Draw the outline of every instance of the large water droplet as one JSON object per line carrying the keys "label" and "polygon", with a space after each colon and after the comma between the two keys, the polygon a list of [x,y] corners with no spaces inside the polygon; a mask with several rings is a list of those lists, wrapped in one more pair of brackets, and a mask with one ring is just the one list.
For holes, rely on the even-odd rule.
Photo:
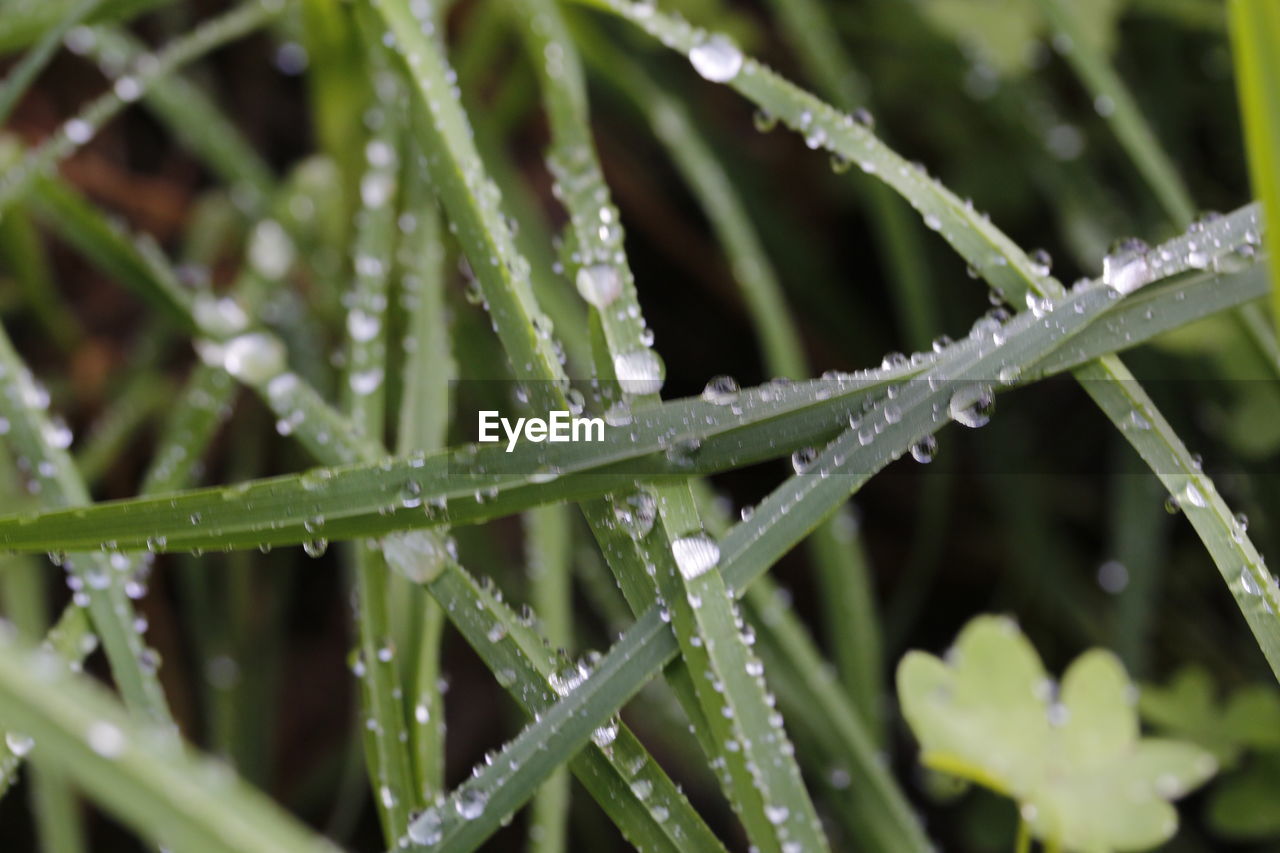
{"label": "large water droplet", "polygon": [[615,374],[624,392],[635,395],[644,395],[656,393],[661,390],[665,371],[661,359],[649,348],[638,348],[627,352],[616,355],[613,359]]}
{"label": "large water droplet", "polygon": [[1141,240],[1131,239],[1119,243],[1103,260],[1103,283],[1123,294],[1128,294],[1149,283],[1154,276],[1146,255],[1149,247]]}
{"label": "large water droplet", "polygon": [[990,386],[981,384],[972,384],[961,388],[952,395],[948,405],[948,412],[953,420],[967,427],[978,428],[987,424],[994,409],[995,398]]}
{"label": "large water droplet", "polygon": [[7,732],[5,735],[5,744],[13,755],[18,757],[22,757],[28,754],[34,746],[34,739],[27,735],[15,732]]}
{"label": "large water droplet", "polygon": [[689,50],[690,62],[698,73],[706,79],[715,82],[727,82],[735,78],[741,69],[743,62],[742,53],[735,44],[723,35],[714,35]]}
{"label": "large water droplet", "polygon": [[488,799],[488,793],[475,789],[469,789],[461,792],[456,802],[455,807],[458,814],[466,820],[473,820],[483,815]]}
{"label": "large water droplet", "polygon": [[285,351],[280,341],[272,335],[259,332],[253,332],[238,336],[227,343],[223,351],[223,366],[226,371],[238,379],[252,385],[265,382],[283,371],[285,366]]}
{"label": "large water droplet", "polygon": [[720,548],[716,542],[704,534],[699,534],[674,540],[672,544],[672,552],[678,568],[686,580],[694,579],[717,565],[720,558]]}
{"label": "large water droplet", "polygon": [[579,268],[576,278],[576,286],[581,296],[590,304],[598,308],[604,308],[611,304],[620,295],[622,288],[622,281],[617,268],[607,264],[590,265]]}
{"label": "large water droplet", "polygon": [[937,439],[932,435],[928,435],[916,443],[911,446],[910,451],[913,458],[917,463],[926,464],[932,462],[936,454],[938,445]]}
{"label": "large water droplet", "polygon": [[715,405],[727,405],[737,398],[740,390],[737,382],[731,376],[719,375],[711,379],[704,388],[702,395],[703,399]]}

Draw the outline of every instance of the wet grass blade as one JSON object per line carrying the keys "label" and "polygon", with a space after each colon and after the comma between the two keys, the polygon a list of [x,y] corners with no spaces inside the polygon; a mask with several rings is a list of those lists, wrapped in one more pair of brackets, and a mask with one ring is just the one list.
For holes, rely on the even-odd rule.
{"label": "wet grass blade", "polygon": [[64,660],[45,651],[32,650],[6,635],[0,639],[0,724],[33,737],[42,761],[56,768],[120,818],[157,843],[205,853],[237,853],[247,850],[293,853],[304,850],[335,850],[217,764],[196,756],[170,729],[144,725],[87,678],[70,674]]}
{"label": "wet grass blade", "polygon": [[[132,499],[65,511],[0,517],[0,546],[25,551],[95,548],[114,542],[120,548],[145,548],[148,538],[166,537],[152,544],[162,550],[297,544],[313,539],[306,523],[316,514],[326,515],[325,535],[335,540],[412,527],[467,524],[507,515],[544,503],[598,496],[634,481],[637,475],[710,473],[747,462],[775,458],[828,439],[846,423],[849,412],[889,387],[919,376],[927,365],[871,371],[849,377],[743,390],[739,396],[740,415],[698,399],[677,400],[637,412],[632,424],[616,434],[606,430],[605,441],[560,452],[561,445],[519,445],[511,455],[492,445],[331,470],[325,469],[157,499]],[[1200,317],[1198,304],[1208,313],[1265,295],[1267,282],[1257,266],[1237,273],[1204,273],[1118,301],[1072,340],[1046,355],[1035,367],[1034,377],[1056,374]],[[287,415],[300,411],[317,419],[317,433],[335,435],[343,426],[309,387],[292,377],[266,384],[267,397]],[[672,440],[703,442],[691,464],[677,464],[666,458],[665,448]],[[399,505],[403,489],[413,489],[424,503],[411,511]],[[359,460],[342,446],[314,448],[353,464]],[[492,496],[475,497],[476,488],[496,489]],[[1163,311],[1175,311],[1178,322],[1164,322]],[[538,472],[559,471],[553,480]],[[1114,317],[1124,320],[1113,324],[1100,321]],[[189,523],[195,513],[202,523]],[[1032,381],[1030,372],[1018,381]]]}
{"label": "wet grass blade", "polygon": [[209,52],[260,27],[281,11],[283,4],[280,0],[251,0],[246,3],[204,23],[155,54],[135,76],[136,87],[126,91],[124,98],[114,89],[99,96],[63,125],[53,136],[29,152],[20,163],[0,176],[0,211],[5,210],[27,191],[32,180],[50,170],[55,164],[91,139],[96,130],[120,112],[153,83]]}
{"label": "wet grass blade", "polygon": [[[1280,222],[1280,9],[1265,0],[1233,0],[1229,4],[1232,44],[1238,92],[1244,124],[1246,148],[1253,186],[1263,205],[1268,223]],[[1280,324],[1280,264],[1272,264],[1272,305],[1273,323]],[[1271,256],[1275,258],[1280,247],[1280,233],[1273,227],[1268,229],[1266,243]]]}
{"label": "wet grass blade", "polygon": [[39,74],[48,63],[60,45],[66,33],[82,21],[100,4],[103,0],[78,0],[69,6],[63,16],[56,24],[45,31],[39,41],[7,75],[0,84],[0,126],[7,122],[13,108]]}
{"label": "wet grass blade", "polygon": [[[58,555],[58,561],[66,565],[70,584],[77,593],[77,605],[86,606],[106,650],[116,684],[131,709],[141,717],[161,726],[173,724],[155,669],[154,656],[136,629],[133,606],[125,592],[126,581],[140,566],[125,555],[109,555],[98,551]],[[89,503],[89,494],[66,449],[73,439],[66,423],[47,414],[49,397],[14,351],[7,335],[0,329],[0,374],[5,386],[0,392],[0,417],[4,420],[11,449],[30,467],[30,487],[44,506],[71,506]]]}

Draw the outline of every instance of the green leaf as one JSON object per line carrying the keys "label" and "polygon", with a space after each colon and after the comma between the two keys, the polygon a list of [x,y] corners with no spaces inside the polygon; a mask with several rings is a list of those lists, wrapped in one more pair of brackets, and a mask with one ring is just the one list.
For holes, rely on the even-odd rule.
{"label": "green leaf", "polygon": [[1120,662],[1109,652],[1094,649],[1079,657],[1066,671],[1058,698],[1034,648],[1010,619],[986,616],[970,621],[945,661],[922,652],[909,652],[898,670],[898,691],[904,714],[920,742],[924,764],[982,784],[1017,800],[1024,821],[1037,838],[1073,851],[1149,850],[1172,836],[1177,829],[1176,811],[1166,802],[1198,786],[1216,771],[1217,763],[1209,752],[1189,743],[1140,737],[1130,682]]}
{"label": "green leaf", "polygon": [[1280,835],[1280,810],[1275,808],[1276,791],[1280,789],[1280,754],[1263,754],[1254,757],[1242,771],[1232,774],[1216,785],[1210,794],[1206,815],[1208,823],[1215,833],[1225,838],[1237,841],[1262,840]]}
{"label": "green leaf", "polygon": [[1028,71],[1034,58],[1043,21],[1039,11],[1028,0],[929,0],[920,7],[925,18],[936,28],[972,51],[981,59],[1002,74],[1018,75]]}
{"label": "green leaf", "polygon": [[1201,666],[1194,665],[1181,668],[1165,686],[1144,685],[1139,702],[1139,709],[1144,719],[1170,735],[1192,740],[1215,754],[1223,766],[1235,763],[1245,749],[1280,749],[1280,694],[1275,689],[1259,685],[1248,685],[1237,690],[1225,701],[1220,703],[1212,675]]}

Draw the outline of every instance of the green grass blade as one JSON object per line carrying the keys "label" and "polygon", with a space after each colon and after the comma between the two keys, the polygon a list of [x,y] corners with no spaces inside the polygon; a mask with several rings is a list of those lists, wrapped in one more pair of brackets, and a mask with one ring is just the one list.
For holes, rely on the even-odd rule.
{"label": "green grass blade", "polygon": [[1081,24],[1077,13],[1064,0],[1036,0],[1061,38],[1055,43],[1089,90],[1100,112],[1112,127],[1117,137],[1169,216],[1181,227],[1189,223],[1196,217],[1196,207],[1178,172],[1144,118],[1129,89],[1116,72],[1101,48]]}
{"label": "green grass blade", "polygon": [[[1253,185],[1263,205],[1268,223],[1280,222],[1280,9],[1265,0],[1233,0],[1229,3],[1232,46],[1235,63],[1238,94],[1244,124],[1246,149]],[[1280,324],[1280,264],[1272,264],[1272,293],[1271,304],[1274,323]],[[1270,256],[1274,258],[1280,246],[1280,233],[1273,227],[1268,229],[1266,241]]]}
{"label": "green grass blade", "polygon": [[[740,415],[697,398],[674,401],[636,413],[632,428],[602,442],[580,446],[569,453],[553,452],[555,445],[520,445],[511,455],[491,445],[332,470],[324,469],[158,499],[131,499],[71,510],[0,517],[0,546],[20,551],[97,548],[114,541],[119,548],[143,548],[150,537],[166,536],[156,550],[298,544],[315,538],[306,523],[316,514],[326,515],[325,535],[333,540],[414,527],[472,523],[511,514],[545,503],[599,496],[634,481],[638,470],[649,476],[703,474],[780,456],[827,440],[846,423],[849,411],[892,386],[920,376],[925,367],[921,366],[871,371],[841,379],[745,390],[739,395]],[[1194,285],[1177,285],[1137,310],[1127,308],[1133,297],[1114,303],[1074,339],[1045,356],[1019,382],[1071,369],[1097,356],[1145,341],[1148,327],[1157,332],[1168,328],[1157,320],[1160,310],[1196,302],[1188,293],[1218,298],[1240,287],[1225,307],[1265,294],[1265,281],[1255,268],[1240,273],[1199,275]],[[277,381],[264,383],[264,393],[286,416],[301,412],[321,436],[339,434],[345,423],[294,375],[286,373]],[[703,442],[691,466],[667,460],[662,435],[674,429],[674,440]],[[359,458],[346,441],[330,449],[313,440],[313,448],[353,463]],[[411,511],[399,505],[404,491],[414,491],[424,505]],[[765,426],[787,430],[782,442],[765,436]],[[455,465],[465,461],[469,480],[462,483]],[[492,497],[475,498],[475,488],[496,489]],[[555,469],[561,475],[550,481],[535,472]],[[1124,325],[1101,322],[1114,316],[1125,317]],[[199,514],[202,524],[191,525],[191,514]],[[514,473],[479,474],[484,469]],[[447,512],[431,506],[443,502]],[[1153,321],[1142,322],[1150,310]]]}
{"label": "green grass blade", "polygon": [[[61,350],[68,353],[83,336],[84,332],[78,320],[58,297],[48,254],[32,219],[23,209],[13,209],[0,220],[0,256],[11,275],[16,278],[21,289],[24,304]],[[8,165],[19,156],[19,149],[15,141],[11,151],[7,140],[0,141],[0,164]]]}
{"label": "green grass blade", "polygon": [[[141,94],[142,102],[186,148],[206,163],[212,172],[229,185],[239,207],[247,213],[260,213],[265,200],[273,196],[275,180],[271,169],[239,130],[200,87],[181,75],[173,74],[152,81]],[[130,72],[148,61],[145,46],[125,30],[99,27],[92,30],[92,41],[87,50],[112,82],[115,90],[133,96],[136,81]]]}
{"label": "green grass blade", "polygon": [[166,728],[145,727],[85,677],[70,675],[63,659],[22,646],[6,635],[0,642],[0,721],[8,728],[28,733],[39,745],[42,760],[55,767],[113,813],[156,842],[187,850],[214,853],[240,853],[244,850],[289,852],[334,849],[212,762],[198,758]]}
{"label": "green grass blade", "polygon": [[[402,342],[404,352],[404,378],[396,440],[397,455],[403,456],[444,447],[451,408],[450,384],[457,375],[445,303],[444,246],[440,216],[423,167],[415,161],[405,167],[406,180],[403,224],[413,223],[400,243],[400,297],[402,311],[409,317]],[[409,722],[416,773],[423,800],[430,803],[444,791],[444,704],[440,686],[440,648],[445,618],[439,606],[417,584],[393,583],[393,589],[403,587],[411,623],[416,616],[418,636],[410,652],[409,694],[414,700]]]}
{"label": "green grass blade", "polygon": [[[139,566],[132,560],[116,554],[114,559],[99,551],[60,557],[67,566],[69,581],[79,592],[77,603],[87,607],[106,650],[116,683],[132,710],[155,724],[173,724],[153,663],[153,655],[134,626],[134,610],[125,590],[125,579]],[[37,383],[15,352],[7,335],[0,329],[0,374],[5,386],[0,396],[0,414],[8,428],[7,440],[17,456],[30,465],[31,489],[46,506],[71,506],[89,503],[89,494],[66,449],[71,441],[70,429],[47,414],[48,394]]]}
{"label": "green grass blade", "polygon": [[[534,611],[538,613],[543,634],[553,647],[573,651],[572,589],[570,564],[572,545],[571,518],[566,507],[553,505],[532,510],[524,516],[530,595]],[[568,848],[568,814],[570,802],[570,777],[563,767],[551,775],[538,790],[531,807],[529,849],[535,853],[564,853]]]}
{"label": "green grass blade", "polygon": [[55,25],[44,32],[39,41],[8,74],[0,84],[0,125],[6,123],[15,105],[47,64],[61,44],[65,34],[92,13],[103,0],[80,0],[70,5]]}
{"label": "green grass blade", "polygon": [[[78,0],[9,0],[5,4],[5,13],[0,19],[0,52],[6,53],[37,43],[39,39],[67,15]],[[149,10],[164,5],[172,0],[105,0],[90,17],[91,22],[97,23],[110,22],[122,23]]]}
{"label": "green grass blade", "polygon": [[[864,415],[861,425],[875,424],[874,438],[864,442],[860,427],[846,430],[816,459],[810,473],[794,475],[764,501],[749,520],[737,525],[721,540],[721,570],[735,596],[831,514],[872,475],[903,454],[915,442],[937,430],[949,420],[947,404],[956,388],[988,378],[1005,366],[1029,366],[1058,342],[1079,332],[1087,323],[1087,318],[1102,311],[1117,295],[1108,288],[1096,285],[1048,306],[1044,315],[1049,323],[1014,321],[999,344],[988,329],[980,331],[958,344],[958,360],[930,370],[925,381],[912,383],[893,398],[886,397]],[[454,796],[466,797],[468,791],[483,791],[486,803],[506,803],[529,785],[528,777],[544,778],[551,768],[537,761],[535,744],[546,738],[585,739],[591,729],[608,719],[602,713],[611,701],[624,702],[640,685],[630,683],[638,660],[655,667],[674,652],[677,644],[658,606],[649,609],[599,663],[597,670],[527,729]],[[464,822],[455,829],[461,849],[466,849],[471,837]]]}
{"label": "green grass blade", "polygon": [[250,1],[202,24],[152,56],[136,77],[137,88],[126,93],[130,98],[123,98],[114,90],[99,96],[63,125],[59,131],[24,157],[23,161],[0,177],[0,213],[6,209],[29,188],[30,182],[89,140],[99,127],[114,117],[129,104],[135,93],[140,96],[151,84],[211,51],[264,25],[283,8],[282,0],[250,0]]}
{"label": "green grass blade", "polygon": [[[1027,255],[974,209],[884,146],[869,131],[753,60],[743,58],[735,46],[722,46],[716,51],[719,67],[712,74],[805,135],[812,146],[834,151],[880,177],[915,205],[928,226],[939,232],[1002,297],[1014,303],[1056,296],[1064,290],[1059,282],[1036,269]],[[1257,568],[1257,553],[1244,533],[1233,528],[1230,514],[1181,441],[1169,430],[1124,430],[1124,420],[1113,421],[1167,486],[1172,482],[1179,490],[1190,484],[1207,504],[1188,515],[1224,579],[1267,574]],[[1082,367],[1077,375],[1101,409],[1113,418],[1128,417],[1134,411],[1154,411],[1154,405],[1114,355]],[[632,21],[671,48],[687,54],[709,43],[707,33],[695,30],[687,22],[623,0],[587,0]],[[1230,588],[1274,672],[1280,677],[1280,616],[1258,614],[1256,597],[1271,598],[1275,584],[1263,585],[1265,578],[1253,577],[1255,582]],[[1213,246],[1198,229],[1182,237],[1182,254],[1144,258],[1144,277],[1157,265],[1203,268],[1215,262]],[[1259,597],[1246,594],[1252,587],[1260,590]],[[1162,470],[1154,467],[1156,460],[1168,463]]]}
{"label": "green grass blade", "polygon": [[[366,165],[360,180],[361,205],[357,210],[351,261],[354,276],[344,304],[347,309],[346,362],[342,398],[353,429],[372,444],[382,445],[386,419],[387,309],[391,260],[394,256],[399,189],[398,180],[403,138],[398,117],[404,106],[402,88],[370,26],[362,26],[368,48],[368,69],[376,79],[375,128],[366,146]],[[356,542],[352,553],[356,578],[357,623],[362,675],[362,713],[369,721],[369,769],[387,842],[400,838],[407,829],[410,813],[425,805],[410,763],[409,736],[396,644],[391,622],[391,575],[380,548],[373,542]]]}
{"label": "green grass blade", "polygon": [[196,303],[190,291],[181,285],[172,269],[163,260],[157,247],[144,248],[139,238],[125,233],[122,226],[114,223],[69,185],[55,178],[39,176],[32,181],[28,202],[41,219],[108,276],[138,294],[142,299],[161,311],[183,331],[194,332],[197,327],[191,322]]}

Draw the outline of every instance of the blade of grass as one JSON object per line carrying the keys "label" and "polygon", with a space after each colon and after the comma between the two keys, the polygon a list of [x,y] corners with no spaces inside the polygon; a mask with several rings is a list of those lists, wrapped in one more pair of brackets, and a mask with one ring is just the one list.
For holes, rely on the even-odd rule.
{"label": "blade of grass", "polygon": [[[909,383],[894,397],[886,396],[863,416],[861,424],[877,428],[867,441],[861,427],[847,429],[818,456],[808,473],[792,476],[763,502],[750,519],[737,525],[722,540],[721,567],[736,596],[830,515],[872,475],[903,454],[911,445],[945,425],[950,419],[948,402],[958,389],[987,379],[1002,368],[1029,366],[1059,342],[1075,334],[1119,295],[1102,285],[1085,289],[1046,307],[1043,318],[1021,317],[1001,330],[981,329],[957,345],[958,359],[927,371],[926,381]],[[498,756],[452,795],[459,802],[480,791],[487,802],[508,802],[551,771],[545,763],[536,763],[536,745],[549,738],[583,742],[590,728],[605,721],[611,701],[624,702],[640,685],[630,681],[641,664],[655,668],[677,651],[665,606],[653,605],[599,663],[597,669],[515,739]],[[445,827],[460,839],[472,839],[466,820],[458,821],[445,815]]]}
{"label": "blade of grass", "polygon": [[[496,675],[501,686],[534,715],[555,702],[554,677],[564,665],[555,659],[543,638],[530,632],[498,599],[478,585],[449,555],[451,545],[434,531],[387,538],[383,550],[392,568],[419,583],[425,583],[450,619]],[[619,727],[611,740],[575,760],[572,769],[632,843],[645,850],[679,850],[683,839],[696,839],[700,849],[717,849],[717,841],[675,786],[624,727]],[[291,411],[299,399],[306,400],[307,416],[298,420],[297,437],[318,452],[332,456],[376,456],[336,412],[322,413],[325,405],[313,391],[285,402],[268,391],[273,379],[262,379],[254,388],[282,415]],[[414,842],[444,834],[441,822],[472,814],[472,808],[459,808],[460,796],[455,792],[446,808],[433,808],[415,820],[406,837]],[[482,814],[466,819],[469,834],[495,829],[506,815],[501,802],[489,803],[481,801]],[[542,760],[562,761],[570,752],[555,758],[548,743],[536,747]],[[411,491],[401,493],[400,500],[416,505],[419,497]],[[308,433],[329,433],[325,442]],[[632,786],[643,778],[650,784]],[[518,802],[534,792],[530,788]]]}
{"label": "blade of grass", "polygon": [[[570,517],[565,506],[550,505],[532,510],[524,516],[531,603],[539,616],[542,632],[552,646],[573,652],[572,591],[569,561],[572,543]],[[528,849],[534,853],[562,853],[568,849],[568,813],[570,802],[569,773],[563,767],[553,773],[540,787],[531,806]]]}
{"label": "blade of grass", "polygon": [[[874,172],[915,205],[928,225],[938,231],[1005,300],[1035,302],[1064,292],[1061,283],[1037,269],[1025,252],[969,205],[883,145],[868,130],[751,59],[745,59],[730,45],[736,60],[724,82],[806,135],[809,141],[860,164],[864,171]],[[1118,358],[1110,355],[1075,370],[1076,378],[1171,492],[1198,494],[1187,514],[1225,580],[1273,671],[1280,677],[1280,616],[1275,614],[1277,593],[1274,580],[1261,566],[1260,557],[1246,534],[1233,528],[1233,516],[1179,438],[1158,415],[1154,405]],[[632,21],[671,48],[687,54],[706,43],[707,35],[681,20],[623,0],[585,0]],[[1203,243],[1204,235],[1198,229],[1177,239],[1178,251],[1143,258],[1145,273],[1203,267],[1225,257]],[[1135,411],[1150,423],[1160,424],[1155,430],[1125,430],[1123,426]],[[1273,613],[1264,614],[1257,601],[1266,598]],[[1251,582],[1241,583],[1241,572]]]}
{"label": "blade of grass", "polygon": [[[275,181],[272,170],[236,127],[200,87],[182,75],[171,74],[153,80],[141,94],[141,101],[186,148],[206,163],[212,172],[230,186],[231,194],[242,212],[261,215],[264,202],[275,194]],[[91,29],[92,39],[86,49],[111,81],[116,92],[134,97],[138,83],[134,75],[152,60],[144,45],[125,30],[105,27]]]}
{"label": "blade of grass", "polygon": [[[1253,185],[1263,205],[1268,223],[1280,222],[1280,57],[1280,9],[1264,0],[1232,0],[1229,5],[1231,39],[1236,72],[1238,95],[1244,124],[1246,149]],[[1280,264],[1272,264],[1272,323],[1280,324]],[[1270,255],[1276,258],[1280,240],[1276,228],[1269,228],[1265,239]]]}
{"label": "blade of grass", "polygon": [[[136,77],[137,88],[125,93],[141,95],[151,84],[211,51],[262,26],[282,10],[284,0],[248,0],[250,1],[202,24],[150,57]],[[31,181],[48,170],[90,139],[97,129],[116,115],[131,102],[113,90],[93,100],[51,137],[26,155],[21,163],[0,176],[0,213],[28,190]]]}
{"label": "blade of grass", "polygon": [[31,650],[6,635],[0,639],[0,721],[8,728],[29,733],[41,746],[40,760],[58,768],[97,801],[152,840],[186,850],[231,853],[247,850],[289,853],[304,850],[335,850],[215,763],[199,758],[176,738],[171,729],[144,725],[88,679],[68,673],[64,662],[46,652]]}
{"label": "blade of grass", "polygon": [[101,4],[104,0],[78,0],[68,6],[62,17],[51,27],[45,31],[37,43],[9,73],[0,84],[0,126],[7,122],[15,105],[47,64],[61,44],[66,33],[87,17]]}
{"label": "blade of grass", "polygon": [[[35,819],[36,833],[43,849],[53,853],[76,853],[85,850],[83,825],[74,794],[64,778],[53,767],[36,766],[29,773],[28,796]],[[3,594],[6,616],[26,643],[39,643],[49,627],[44,571],[32,558],[10,557],[0,565],[0,590]],[[7,453],[0,453],[0,492],[7,501],[21,502],[27,497],[18,493],[19,478]],[[26,742],[26,752],[36,746],[25,734],[5,735],[5,749],[13,758],[16,770],[17,756],[13,751],[16,745]]]}
{"label": "blade of grass", "polygon": [[[458,371],[453,356],[445,301],[444,248],[440,215],[426,177],[426,170],[414,156],[405,168],[405,212],[401,223],[413,223],[400,245],[401,266],[400,291],[401,308],[408,317],[402,344],[405,351],[404,388],[396,439],[397,455],[403,456],[440,449],[445,443],[452,404],[450,386]],[[445,618],[440,606],[420,587],[397,577],[392,586],[411,608],[410,619],[417,619],[417,637],[409,651],[408,682],[413,705],[409,725],[418,784],[424,802],[432,802],[444,792],[444,702],[440,687],[440,648]]]}
{"label": "blade of grass", "polygon": [[[135,628],[133,605],[126,594],[124,578],[136,568],[134,561],[123,557],[114,560],[100,551],[63,556],[58,560],[66,565],[69,583],[79,594],[79,602],[87,607],[106,650],[115,682],[133,711],[155,724],[173,725],[155,670],[154,655]],[[75,506],[89,503],[89,494],[66,449],[71,441],[70,431],[63,422],[52,419],[47,412],[48,393],[41,389],[14,350],[6,333],[0,328],[0,374],[5,386],[0,392],[0,413],[8,427],[7,439],[20,465],[26,462],[31,489],[45,506]]]}
{"label": "blade of grass", "polygon": [[[736,280],[740,283],[760,339],[765,366],[771,375],[798,379],[808,374],[799,334],[788,312],[778,278],[727,175],[696,131],[686,109],[643,75],[641,69],[615,53],[606,57],[590,48],[584,53],[598,73],[613,81],[639,105],[705,211],[730,259]],[[881,716],[876,709],[883,674],[878,650],[879,641],[865,555],[856,539],[840,536],[834,522],[815,531],[810,547],[825,592],[823,598],[833,648],[843,680],[858,699],[867,723],[878,729]],[[586,47],[594,43],[587,39],[579,41]]]}
{"label": "blade of grass", "polygon": [[1130,91],[1115,71],[1100,47],[1082,26],[1077,13],[1061,0],[1036,0],[1046,17],[1062,36],[1055,44],[1090,91],[1099,112],[1109,123],[1136,166],[1173,220],[1183,227],[1196,217],[1196,208],[1178,172],[1144,118]]}
{"label": "blade of grass", "polygon": [[[468,524],[512,514],[543,503],[599,496],[634,482],[637,476],[706,474],[773,458],[828,440],[847,420],[849,412],[890,387],[921,376],[929,360],[913,366],[741,391],[738,415],[695,397],[639,410],[628,429],[606,430],[605,441],[559,453],[559,445],[518,445],[511,454],[491,445],[462,447],[449,452],[360,465],[344,444],[330,448],[306,435],[299,436],[314,449],[352,466],[338,470],[323,469],[155,499],[114,500],[91,507],[0,517],[0,546],[17,551],[96,548],[112,542],[124,549],[145,547],[148,538],[166,537],[153,543],[157,550],[299,544],[314,538],[306,523],[316,514],[326,515],[325,535],[333,541],[412,527]],[[1265,270],[1256,267],[1242,273],[1202,274],[1166,289],[1152,285],[1150,303],[1134,296],[1118,302],[1069,343],[1053,351],[1017,381],[1023,382],[1071,369],[1096,357],[1146,340],[1149,332],[1164,331],[1160,310],[1195,303],[1202,297],[1226,300],[1228,307],[1266,294]],[[270,385],[269,399],[288,416],[317,407],[317,437],[333,437],[345,422],[340,416],[330,420],[314,391],[289,374]],[[668,460],[665,449],[674,442],[703,442],[691,463]],[[423,506],[410,510],[399,505],[402,490],[415,491]],[[538,473],[551,470],[561,472],[553,481]],[[476,500],[476,488],[495,491]],[[199,526],[188,523],[193,512],[202,518]]]}
{"label": "blade of grass", "polygon": [[[0,256],[19,285],[24,309],[30,311],[52,340],[63,352],[69,353],[84,334],[79,322],[58,298],[46,250],[30,216],[24,210],[12,209],[0,221]],[[19,156],[19,149],[15,141],[11,149],[6,139],[0,142],[0,164],[9,165]]]}

